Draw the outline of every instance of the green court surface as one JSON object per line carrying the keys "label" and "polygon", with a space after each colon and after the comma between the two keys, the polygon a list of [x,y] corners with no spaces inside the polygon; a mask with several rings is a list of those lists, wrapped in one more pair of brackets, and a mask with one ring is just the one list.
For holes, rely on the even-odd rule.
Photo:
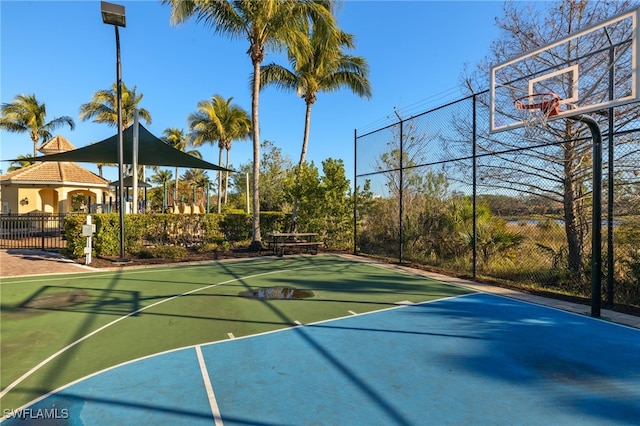
{"label": "green court surface", "polygon": [[[389,308],[405,302],[417,303],[466,294],[469,290],[368,263],[353,261],[335,256],[321,255],[220,262],[195,266],[177,266],[66,275],[3,279],[0,287],[1,315],[1,407],[3,411],[16,409],[53,390],[91,374],[124,362],[178,348],[226,340],[254,334]],[[270,300],[240,297],[240,292],[274,286],[286,286],[313,291],[314,297],[297,300]]]}

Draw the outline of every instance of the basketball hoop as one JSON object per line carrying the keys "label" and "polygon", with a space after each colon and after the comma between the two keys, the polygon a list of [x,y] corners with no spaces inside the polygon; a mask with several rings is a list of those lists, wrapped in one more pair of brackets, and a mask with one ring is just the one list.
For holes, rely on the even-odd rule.
{"label": "basketball hoop", "polygon": [[541,93],[523,96],[514,101],[514,105],[518,112],[526,130],[529,135],[533,135],[542,128],[546,128],[548,117],[558,115],[560,112],[559,106],[560,96],[554,93]]}

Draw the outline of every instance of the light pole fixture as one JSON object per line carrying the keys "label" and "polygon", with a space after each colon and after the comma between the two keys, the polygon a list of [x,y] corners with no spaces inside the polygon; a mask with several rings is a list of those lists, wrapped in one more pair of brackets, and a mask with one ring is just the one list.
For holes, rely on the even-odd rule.
{"label": "light pole fixture", "polygon": [[124,6],[101,1],[101,12],[103,21],[105,24],[114,25],[118,27],[126,27],[126,21],[125,10]]}
{"label": "light pole fixture", "polygon": [[120,245],[120,261],[125,261],[124,215],[125,201],[124,197],[123,166],[123,146],[122,111],[122,92],[119,31],[118,27],[126,27],[126,19],[124,6],[101,1],[101,11],[103,22],[109,25],[113,25],[115,30],[116,50],[116,79],[117,93],[116,97],[117,107],[118,152],[119,197]]}

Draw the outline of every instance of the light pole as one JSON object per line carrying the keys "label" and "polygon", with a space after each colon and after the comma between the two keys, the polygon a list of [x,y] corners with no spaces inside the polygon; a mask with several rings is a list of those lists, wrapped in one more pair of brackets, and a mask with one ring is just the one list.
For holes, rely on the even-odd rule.
{"label": "light pole", "polygon": [[116,98],[117,106],[118,151],[119,196],[120,241],[120,261],[125,261],[124,214],[124,202],[123,161],[123,140],[122,117],[122,100],[121,77],[120,47],[119,36],[119,27],[126,27],[125,7],[123,6],[101,1],[101,11],[103,22],[106,24],[113,25],[115,30],[116,50],[116,78],[117,94]]}

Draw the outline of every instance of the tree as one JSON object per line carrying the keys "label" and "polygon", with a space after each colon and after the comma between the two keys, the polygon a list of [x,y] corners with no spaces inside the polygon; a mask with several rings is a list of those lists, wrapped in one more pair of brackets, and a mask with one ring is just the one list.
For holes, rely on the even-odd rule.
{"label": "tree", "polygon": [[206,172],[201,169],[189,168],[191,169],[186,170],[184,174],[182,176],[182,180],[192,183],[193,183],[199,180],[203,177],[206,176]]}
{"label": "tree", "polygon": [[27,154],[23,155],[18,155],[17,160],[11,161],[11,165],[7,170],[7,172],[11,172],[28,166],[34,164],[33,158],[35,157],[31,154]]}
{"label": "tree", "polygon": [[[117,83],[114,83],[113,88],[106,90],[100,90],[94,93],[91,101],[80,106],[80,120],[85,121],[93,119],[93,122],[100,123],[104,123],[112,127],[117,127],[118,122],[117,99]],[[131,90],[126,86],[124,82],[121,82],[122,96],[122,130],[126,129],[133,123],[136,109],[138,110],[139,118],[150,124],[152,120],[149,111],[143,108],[139,108],[139,104],[143,98],[143,94],[136,94],[136,85]],[[111,164],[97,163],[100,177],[102,175],[102,167]]]}
{"label": "tree", "polygon": [[154,184],[161,185],[163,186],[169,183],[173,178],[172,172],[168,170],[160,170],[150,178],[150,182]]}
{"label": "tree", "polygon": [[176,0],[162,0],[162,4],[169,4],[171,8],[171,23],[180,24],[193,16],[211,26],[215,32],[234,38],[246,38],[249,42],[248,54],[252,62],[253,70],[251,81],[252,105],[251,116],[252,122],[253,162],[253,225],[252,248],[256,249],[261,248],[259,179],[260,175],[259,94],[261,76],[261,65],[268,45],[276,48],[286,45],[293,45],[305,36],[309,16],[315,20],[324,20],[330,23],[335,22],[330,10],[331,1],[325,0],[263,0],[259,1],[249,0],[207,2]]}
{"label": "tree", "polygon": [[[251,122],[247,112],[237,105],[231,103],[233,98],[224,99],[221,95],[214,95],[210,101],[199,101],[198,106],[198,111],[189,115],[188,120],[191,131],[191,144],[196,147],[209,143],[218,142],[219,152],[219,160],[218,165],[222,168],[222,151],[227,150],[226,167],[229,167],[229,153],[233,140],[242,140],[250,136]],[[222,180],[222,171],[218,171],[218,183],[217,212],[221,213],[222,193],[223,189]]]}
{"label": "tree", "polygon": [[[191,150],[187,151],[189,136],[184,133],[184,130],[176,128],[166,128],[163,132],[162,140],[174,148],[200,159],[203,157],[198,150]],[[175,172],[175,183],[173,200],[174,198],[174,204],[178,202],[178,189],[179,179],[178,168],[176,165]]]}
{"label": "tree", "polygon": [[206,172],[201,169],[196,169],[192,168],[187,170],[182,176],[182,180],[190,183],[193,189],[193,199],[192,201],[195,205],[197,201],[196,196],[196,188],[206,188],[210,182],[210,179]]}
{"label": "tree", "polygon": [[[268,211],[281,211],[286,212],[291,211],[291,194],[293,178],[293,164],[291,159],[282,153],[282,149],[276,146],[273,142],[265,140],[261,145],[261,167],[260,171],[263,188],[260,192],[260,204],[263,210]],[[234,180],[233,186],[241,201],[246,200],[246,174],[251,175],[253,173],[251,164],[242,164],[237,168],[238,172],[233,175]]]}
{"label": "tree", "polygon": [[309,37],[308,49],[289,50],[291,70],[272,62],[262,67],[261,87],[267,87],[271,85],[287,90],[292,90],[305,101],[306,108],[303,140],[299,164],[304,163],[308,146],[310,127],[311,110],[316,101],[318,92],[333,92],[345,87],[362,97],[370,98],[372,94],[370,83],[368,79],[368,64],[364,58],[345,54],[342,49],[354,47],[353,36],[338,30],[332,34],[326,34],[326,31],[314,31]]}
{"label": "tree", "polygon": [[[211,180],[207,174],[205,172],[200,176],[195,178],[193,182],[195,187],[203,189],[203,207],[207,210],[207,204],[208,190],[211,186]],[[206,212],[208,213],[208,209]]]}
{"label": "tree", "polygon": [[[301,168],[306,160],[310,130],[311,110],[317,99],[318,92],[333,92],[345,87],[350,89],[356,94],[362,97],[370,98],[372,94],[370,83],[368,79],[368,64],[364,58],[345,54],[342,49],[354,47],[353,36],[338,30],[333,26],[328,27],[322,22],[313,25],[308,41],[302,45],[289,48],[290,69],[274,63],[262,67],[262,75],[261,84],[263,88],[272,85],[282,89],[292,90],[306,102],[304,131],[300,159],[298,164]],[[297,215],[297,199],[294,199],[291,230],[294,231]]]}
{"label": "tree", "polygon": [[[525,194],[544,197],[562,204],[568,252],[568,269],[578,276],[582,274],[585,239],[588,229],[587,206],[591,196],[590,182],[592,161],[591,154],[591,141],[584,125],[571,120],[559,120],[549,123],[548,130],[534,142],[539,147],[524,149],[533,144],[521,133],[513,132],[509,135],[485,136],[478,139],[478,152],[491,153],[521,150],[514,154],[499,154],[494,156],[495,161],[487,161],[478,171],[481,180],[487,187],[521,191]],[[495,19],[501,34],[491,47],[491,53],[480,63],[475,71],[465,76],[465,84],[471,89],[486,84],[491,64],[500,63],[598,22],[616,14],[630,9],[634,2],[629,1],[611,2],[588,0],[578,1],[565,0],[552,3],[505,3],[504,17]],[[555,58],[558,64],[571,62],[576,57],[577,45],[572,45],[563,56]],[[605,31],[593,35],[593,50],[609,45]],[[637,111],[627,115],[623,120],[637,119]],[[510,80],[526,77],[526,70],[522,74],[509,76]],[[629,76],[616,75],[618,79],[631,78]],[[461,130],[468,134],[469,127]],[[588,63],[581,64],[588,67]]]}
{"label": "tree", "polygon": [[328,240],[338,247],[343,248],[351,246],[353,239],[352,212],[353,206],[350,191],[350,182],[346,177],[343,161],[330,158],[322,162],[323,174],[321,178],[322,204],[327,207],[322,210],[323,228],[327,234]]}
{"label": "tree", "polygon": [[67,125],[72,130],[76,127],[72,118],[68,116],[63,116],[55,118],[47,123],[46,118],[46,107],[45,103],[39,103],[34,94],[29,95],[19,94],[12,102],[2,104],[1,108],[0,129],[17,133],[29,133],[33,144],[33,156],[36,157],[36,150],[38,141],[42,140],[44,142],[52,137],[52,132],[58,128]]}
{"label": "tree", "polygon": [[[80,105],[80,121],[92,120],[97,123],[104,123],[112,127],[117,127],[118,122],[117,115],[117,83],[114,83],[112,88],[95,92],[90,102]],[[133,124],[135,112],[138,109],[139,118],[149,124],[152,120],[149,111],[143,108],[138,108],[144,94],[136,94],[136,85],[131,90],[122,81],[122,122],[123,130]]]}
{"label": "tree", "polygon": [[165,190],[168,186],[169,183],[173,178],[172,172],[168,170],[158,170],[150,179],[151,183],[158,185],[162,187],[162,196],[161,198],[163,209],[167,202],[165,198]]}

